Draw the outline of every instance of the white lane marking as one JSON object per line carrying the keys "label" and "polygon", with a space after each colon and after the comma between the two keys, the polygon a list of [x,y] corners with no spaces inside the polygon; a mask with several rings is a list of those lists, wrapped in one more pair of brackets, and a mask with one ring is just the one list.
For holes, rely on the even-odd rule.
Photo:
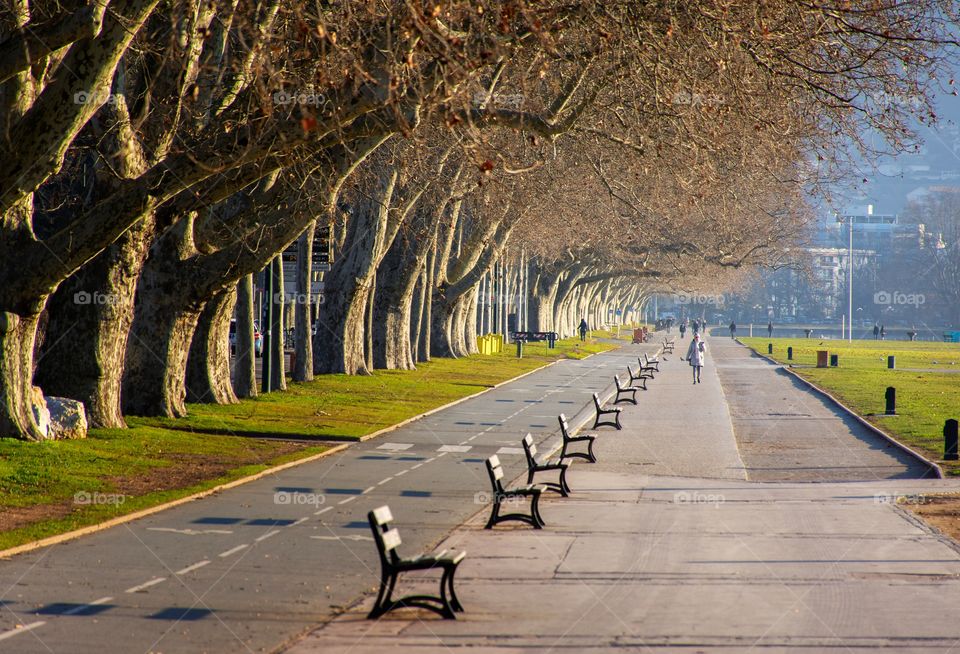
{"label": "white lane marking", "polygon": [[299,519],[287,526],[291,527],[299,525],[305,522],[310,518],[307,517],[303,517]]}
{"label": "white lane marking", "polygon": [[387,483],[393,479],[392,475],[380,481],[375,484],[378,486]]}
{"label": "white lane marking", "polygon": [[384,443],[375,449],[394,451],[400,451],[407,450],[413,447],[413,444],[403,443]]}
{"label": "white lane marking", "polygon": [[0,641],[4,640],[22,633],[25,633],[44,625],[46,621],[38,621],[36,622],[30,623],[0,634]]}
{"label": "white lane marking", "polygon": [[478,434],[468,438],[466,442],[469,442],[475,439],[481,435],[482,434]]}
{"label": "white lane marking", "polygon": [[64,612],[62,615],[74,615],[89,609],[89,608],[101,605],[113,600],[113,597],[109,597],[100,598],[89,603],[77,606]]}
{"label": "white lane marking", "polygon": [[364,490],[361,494],[362,495],[368,494],[370,492],[374,490],[376,486],[371,486]]}
{"label": "white lane marking", "polygon": [[166,528],[162,527],[148,527],[147,530],[155,531],[176,533],[194,536],[208,534],[232,534],[233,530],[206,529],[202,530]]}
{"label": "white lane marking", "polygon": [[438,453],[434,458],[436,459],[446,455],[449,452],[445,451],[441,451],[439,455]]}
{"label": "white lane marking", "polygon": [[166,577],[158,577],[139,585],[126,589],[124,593],[135,593],[145,589],[163,582],[166,580]]}
{"label": "white lane marking", "polygon": [[472,448],[472,446],[466,445],[445,445],[438,448],[438,451],[442,453],[447,453],[451,452],[460,453],[469,452]]}
{"label": "white lane marking", "polygon": [[351,535],[347,536],[310,536],[311,539],[330,541],[352,540],[355,541],[373,541],[373,538],[369,536],[357,535]]}
{"label": "white lane marking", "polygon": [[423,462],[424,463],[419,465],[421,465],[429,463],[433,461],[438,457],[435,456],[433,457],[432,457]]}
{"label": "white lane marking", "polygon": [[314,512],[314,515],[320,515],[327,512],[331,510],[335,507],[329,506]]}
{"label": "white lane marking", "polygon": [[424,463],[418,463],[410,468],[410,470],[414,470],[424,465]]}
{"label": "white lane marking", "polygon": [[350,502],[355,500],[358,496],[354,495],[346,498],[342,500],[337,503],[338,505],[342,505]]}
{"label": "white lane marking", "polygon": [[396,473],[395,472],[395,477],[398,477],[403,475],[410,471],[408,470],[403,470]]}
{"label": "white lane marking", "polygon": [[255,538],[255,542],[261,542],[279,533],[279,530],[273,530]]}
{"label": "white lane marking", "polygon": [[209,564],[211,562],[208,560],[203,560],[198,562],[184,568],[174,573],[177,575],[183,575],[203,567]]}
{"label": "white lane marking", "polygon": [[242,544],[237,546],[219,554],[218,556],[221,558],[225,558],[242,550],[250,546],[247,544]]}
{"label": "white lane marking", "polygon": [[502,447],[497,450],[496,454],[509,454],[511,455],[520,454],[524,451],[520,448],[512,447]]}

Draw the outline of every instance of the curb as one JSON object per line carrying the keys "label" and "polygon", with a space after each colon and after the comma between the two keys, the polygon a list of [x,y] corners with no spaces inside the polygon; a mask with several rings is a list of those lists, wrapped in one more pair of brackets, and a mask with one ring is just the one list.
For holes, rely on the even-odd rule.
{"label": "curb", "polygon": [[226,490],[249,483],[284,470],[338,453],[350,446],[349,442],[331,448],[320,453],[275,466],[248,476],[239,478],[184,497],[118,517],[112,518],[106,521],[19,545],[5,550],[0,551],[0,559],[5,559],[9,557],[71,540],[129,522]]}
{"label": "curb", "polygon": [[830,401],[834,405],[846,413],[870,432],[880,437],[908,455],[913,457],[925,465],[934,473],[936,478],[941,479],[945,478],[941,467],[937,464],[896,439],[868,421],[859,414],[847,406],[823,388],[804,378],[786,365],[766,355],[760,353],[743,343],[737,337],[736,342],[750,350],[758,357],[776,366],[814,392]]}

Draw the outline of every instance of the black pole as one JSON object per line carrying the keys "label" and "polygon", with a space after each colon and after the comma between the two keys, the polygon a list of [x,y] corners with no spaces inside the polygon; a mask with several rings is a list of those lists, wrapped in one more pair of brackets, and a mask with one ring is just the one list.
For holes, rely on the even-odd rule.
{"label": "black pole", "polygon": [[885,415],[896,415],[896,392],[895,387],[888,387],[885,394],[886,404]]}
{"label": "black pole", "polygon": [[888,370],[889,369],[895,369],[895,356],[893,355],[889,355],[887,359]]}
{"label": "black pole", "polygon": [[768,354],[772,354],[773,352],[773,347],[772,343],[768,343]]}
{"label": "black pole", "polygon": [[944,435],[944,460],[958,460],[958,421],[955,419],[947,419],[945,423],[943,431]]}
{"label": "black pole", "polygon": [[787,348],[787,356],[788,360],[792,360],[793,358],[793,350],[792,346],[791,346]]}

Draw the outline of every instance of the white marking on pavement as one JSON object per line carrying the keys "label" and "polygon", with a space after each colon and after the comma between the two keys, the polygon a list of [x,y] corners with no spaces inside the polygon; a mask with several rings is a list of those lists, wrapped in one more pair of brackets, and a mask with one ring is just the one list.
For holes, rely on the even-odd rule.
{"label": "white marking on pavement", "polygon": [[347,498],[338,502],[338,505],[342,505],[350,502],[355,500],[358,496],[353,495]]}
{"label": "white marking on pavement", "polygon": [[501,447],[497,450],[496,454],[513,455],[522,453],[523,450],[521,448],[511,447]]}
{"label": "white marking on pavement", "polygon": [[225,558],[242,550],[250,546],[247,544],[242,544],[237,546],[219,554],[218,556],[221,558]]}
{"label": "white marking on pavement", "polygon": [[472,446],[466,445],[444,445],[439,448],[438,451],[445,454],[451,452],[461,453],[468,452],[472,449]]}
{"label": "white marking on pavement", "polygon": [[346,540],[361,541],[373,541],[372,537],[360,535],[349,535],[347,536],[310,536],[311,539],[334,541]]}
{"label": "white marking on pavement", "polygon": [[279,530],[274,530],[253,539],[257,542],[261,542],[279,533]]}
{"label": "white marking on pavement", "polygon": [[89,603],[77,606],[64,612],[62,615],[74,615],[90,608],[103,604],[114,599],[108,596],[93,601]]}
{"label": "white marking on pavement", "polygon": [[124,593],[135,593],[155,585],[161,583],[166,580],[166,577],[158,577],[144,583],[127,589]]}
{"label": "white marking on pavement", "polygon": [[424,465],[424,463],[418,463],[410,468],[410,470],[414,470]]}
{"label": "white marking on pavement", "polygon": [[314,512],[314,515],[320,515],[331,510],[335,507],[329,506]]}
{"label": "white marking on pavement", "polygon": [[449,452],[445,451],[440,451],[442,452],[434,457],[436,459],[446,455]]}
{"label": "white marking on pavement", "polygon": [[410,471],[408,470],[404,470],[397,472],[394,477],[398,477],[403,475]]}
{"label": "white marking on pavement", "polygon": [[36,622],[30,623],[0,634],[0,641],[4,640],[22,633],[25,633],[44,625],[46,621],[38,621]]}
{"label": "white marking on pavement", "polygon": [[360,494],[363,495],[367,494],[374,490],[376,486],[372,486],[367,488]]}
{"label": "white marking on pavement", "polygon": [[302,517],[289,525],[287,526],[291,527],[299,525],[305,522],[310,518],[306,517]]}
{"label": "white marking on pavement", "polygon": [[174,573],[177,575],[183,575],[203,567],[209,564],[211,562],[208,560],[203,560],[196,563],[186,567]]}
{"label": "white marking on pavement", "polygon": [[393,479],[393,477],[391,476],[382,480],[377,483],[378,486],[387,483]]}
{"label": "white marking on pavement", "polygon": [[209,534],[232,534],[233,530],[206,529],[204,530],[196,530],[188,528],[186,529],[182,529],[159,527],[148,527],[147,530],[165,532],[177,533],[191,536]]}
{"label": "white marking on pavement", "polygon": [[377,449],[395,451],[401,451],[409,449],[413,447],[413,444],[401,443],[385,443],[375,448]]}

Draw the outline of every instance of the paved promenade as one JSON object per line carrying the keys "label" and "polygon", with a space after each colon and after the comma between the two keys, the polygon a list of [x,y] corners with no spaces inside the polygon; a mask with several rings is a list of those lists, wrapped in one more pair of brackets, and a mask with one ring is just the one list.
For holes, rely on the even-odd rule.
{"label": "paved promenade", "polygon": [[[896,495],[960,488],[960,482],[920,479],[927,471],[784,378],[780,371],[726,340],[709,338],[710,356],[701,385],[692,385],[688,366],[671,355],[638,406],[625,409],[623,432],[603,428],[596,448],[600,463],[574,465],[569,478],[575,494],[567,499],[551,495],[541,505],[547,527],[541,531],[503,525],[490,532],[482,529],[487,513],[482,510],[440,545],[469,552],[458,574],[458,592],[467,610],[458,621],[444,621],[431,614],[408,610],[395,612],[375,622],[363,619],[372,599],[368,598],[291,647],[289,653],[444,652],[469,647],[471,652],[510,652],[689,651],[866,651],[881,648],[901,652],[956,651],[960,646],[955,607],[960,600],[960,552],[956,544],[923,525],[890,499]],[[745,382],[778,396],[776,405],[745,396]],[[777,433],[786,440],[788,456],[775,457]],[[406,583],[400,590],[433,589],[432,581]],[[750,414],[731,417],[729,407],[751,407]],[[777,422],[777,417],[786,418],[775,430],[755,425]],[[407,516],[394,512],[401,531]],[[750,369],[747,381],[735,372]],[[854,481],[842,482],[845,469]]]}

